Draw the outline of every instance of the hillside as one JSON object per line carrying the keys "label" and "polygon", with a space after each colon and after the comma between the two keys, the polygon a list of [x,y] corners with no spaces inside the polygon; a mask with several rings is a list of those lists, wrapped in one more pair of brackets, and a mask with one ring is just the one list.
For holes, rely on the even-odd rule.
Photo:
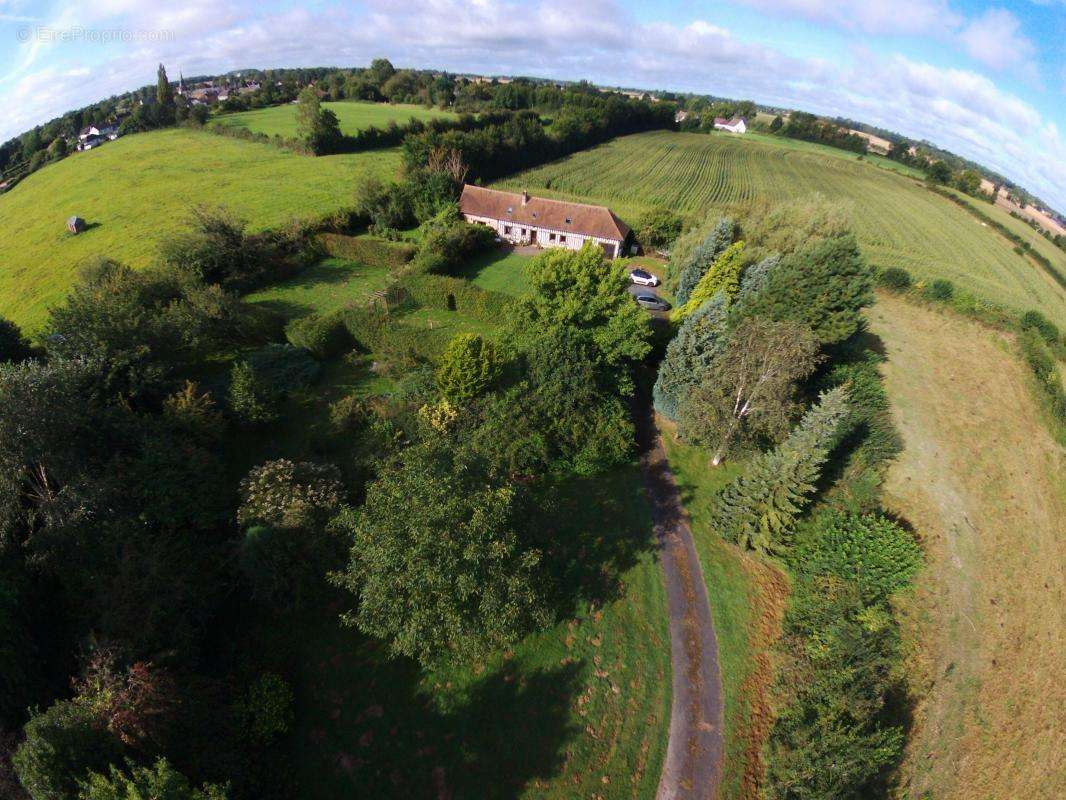
{"label": "hillside", "polygon": [[[1066,292],[1030,260],[1013,252],[1011,242],[985,227],[969,213],[925,189],[919,181],[857,160],[854,155],[802,142],[778,142],[770,138],[655,132],[625,137],[501,181],[500,185],[513,189],[525,188],[550,196],[579,199],[608,204],[631,223],[648,207],[662,205],[697,217],[717,212],[742,212],[745,205],[762,198],[780,200],[817,192],[852,204],[854,226],[867,256],[876,267],[903,266],[919,280],[946,278],[984,298],[1020,309],[1037,308],[1054,319],[1066,321]],[[1066,254],[1041,247],[1061,270],[1066,271]]]}
{"label": "hillside", "polygon": [[[342,133],[351,135],[370,127],[384,128],[391,122],[402,124],[413,118],[424,121],[437,118],[455,118],[453,113],[411,104],[391,104],[353,101],[325,102],[322,106],[336,114]],[[294,137],[296,133],[296,105],[287,104],[242,112],[224,114],[213,120],[211,124],[227,127],[243,127],[254,133],[260,133],[270,136]]]}
{"label": "hillside", "polygon": [[1031,379],[1004,336],[964,320],[884,296],[870,313],[872,331],[883,341],[887,354],[885,380],[906,447],[889,472],[886,491],[890,507],[913,525],[923,540],[929,566],[920,579],[913,609],[915,650],[907,673],[917,698],[913,733],[902,772],[906,796],[958,800],[993,798],[1054,798],[1066,794],[1066,778],[1052,766],[1061,756],[1061,710],[1066,704],[1060,673],[1066,630],[1062,612],[1064,599],[1062,520],[1066,518],[1065,455],[1043,426],[1028,386]]}
{"label": "hillside", "polygon": [[[246,142],[186,129],[172,129],[125,137],[93,151],[78,154],[36,172],[9,193],[0,196],[0,267],[0,313],[32,331],[43,322],[47,307],[62,300],[75,275],[78,263],[95,256],[108,256],[141,268],[152,262],[160,239],[183,227],[189,209],[196,204],[223,205],[246,218],[253,229],[265,229],[287,223],[294,218],[323,214],[347,204],[356,178],[371,173],[389,177],[399,165],[398,151],[389,150],[316,158],[294,155],[269,145]],[[75,214],[85,218],[91,229],[77,236],[67,234],[65,220]]]}

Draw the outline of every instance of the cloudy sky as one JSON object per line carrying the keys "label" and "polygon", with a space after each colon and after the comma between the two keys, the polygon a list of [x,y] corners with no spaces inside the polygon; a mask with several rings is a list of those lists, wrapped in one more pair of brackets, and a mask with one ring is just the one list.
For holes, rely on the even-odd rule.
{"label": "cloudy sky", "polygon": [[362,65],[380,54],[403,66],[590,80],[606,84],[705,92],[854,118],[937,143],[998,170],[1066,213],[1066,0],[854,0],[734,0],[675,2],[664,0],[367,0],[356,2],[265,0],[0,0],[0,142],[72,108],[154,81],[154,66],[162,60],[172,77],[250,67]]}

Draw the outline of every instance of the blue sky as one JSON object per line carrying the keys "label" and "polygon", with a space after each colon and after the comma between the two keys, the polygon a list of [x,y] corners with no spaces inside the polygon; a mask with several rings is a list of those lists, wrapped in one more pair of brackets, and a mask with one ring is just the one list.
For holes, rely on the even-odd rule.
{"label": "blue sky", "polygon": [[861,0],[853,3],[816,0],[707,0],[688,2],[617,0],[369,0],[350,2],[267,0],[95,0],[0,0],[0,141],[71,108],[153,81],[156,62],[165,62],[172,76],[253,67],[360,65],[381,54],[400,65],[591,80],[603,83],[707,92],[851,117],[931,141],[997,169],[1066,213],[1066,0]]}

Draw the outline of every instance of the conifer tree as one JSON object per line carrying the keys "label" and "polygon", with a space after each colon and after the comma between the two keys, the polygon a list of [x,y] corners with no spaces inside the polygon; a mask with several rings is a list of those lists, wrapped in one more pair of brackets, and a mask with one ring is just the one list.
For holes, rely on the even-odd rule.
{"label": "conifer tree", "polygon": [[744,264],[744,241],[739,241],[729,246],[718,258],[710,269],[705,273],[691,293],[687,302],[675,308],[671,315],[674,320],[682,319],[693,312],[713,297],[721,293],[728,303],[736,296],[740,287],[740,278]]}
{"label": "conifer tree", "polygon": [[653,391],[654,409],[668,418],[676,421],[681,403],[693,387],[697,386],[725,344],[725,325],[727,317],[727,306],[724,296],[717,295],[684,320],[674,339],[670,341],[660,367]]}
{"label": "conifer tree", "polygon": [[838,431],[847,411],[847,386],[840,386],[821,394],[818,403],[807,412],[785,442],[773,450],[757,456],[744,473],[737,477],[721,496],[717,517],[720,529],[724,537],[742,546],[764,553],[780,551],[792,532],[797,517],[806,505],[818,479],[822,467],[837,438]]}
{"label": "conifer tree", "polygon": [[678,305],[683,305],[688,301],[692,291],[706,272],[732,243],[735,231],[735,222],[730,218],[721,218],[701,244],[697,246],[682,269],[679,280],[678,290],[675,298]]}
{"label": "conifer tree", "polygon": [[740,288],[737,297],[739,301],[758,294],[767,284],[772,273],[781,261],[780,255],[774,254],[763,259],[745,269],[741,279]]}

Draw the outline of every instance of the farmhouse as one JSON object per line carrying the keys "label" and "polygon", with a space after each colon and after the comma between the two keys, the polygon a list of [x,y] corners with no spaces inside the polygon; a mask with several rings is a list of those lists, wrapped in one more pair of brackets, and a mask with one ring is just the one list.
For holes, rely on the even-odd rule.
{"label": "farmhouse", "polygon": [[625,244],[630,234],[628,226],[606,207],[532,197],[527,192],[513,193],[469,185],[464,185],[460,200],[460,210],[467,222],[487,225],[495,230],[500,237],[515,244],[529,244],[546,247],[561,247],[578,250],[589,240],[601,246],[609,259],[624,255]]}
{"label": "farmhouse", "polygon": [[737,133],[742,134],[746,132],[746,120],[742,117],[737,116],[728,119],[726,118],[716,117],[714,120],[714,128],[728,131],[732,133]]}

